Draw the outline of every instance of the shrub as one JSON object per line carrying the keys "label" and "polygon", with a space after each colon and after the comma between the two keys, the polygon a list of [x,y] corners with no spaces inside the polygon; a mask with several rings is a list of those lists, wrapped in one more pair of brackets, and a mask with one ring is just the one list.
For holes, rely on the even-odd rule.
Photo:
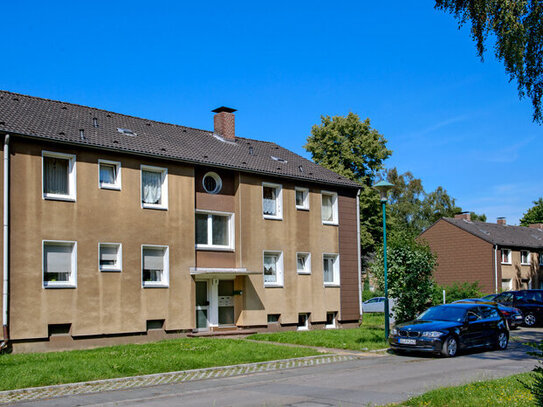
{"label": "shrub", "polygon": [[538,342],[534,343],[528,343],[534,350],[527,353],[533,356],[538,360],[538,365],[534,368],[533,372],[533,376],[534,380],[528,383],[523,382],[524,386],[532,393],[535,398],[535,405],[538,407],[543,407],[543,342]]}
{"label": "shrub", "polygon": [[449,286],[436,285],[433,295],[433,304],[438,305],[443,303],[443,290],[447,291],[446,292],[446,302],[451,303],[458,300],[470,298],[479,298],[483,296],[478,282],[470,283],[469,282],[457,283],[456,282]]}

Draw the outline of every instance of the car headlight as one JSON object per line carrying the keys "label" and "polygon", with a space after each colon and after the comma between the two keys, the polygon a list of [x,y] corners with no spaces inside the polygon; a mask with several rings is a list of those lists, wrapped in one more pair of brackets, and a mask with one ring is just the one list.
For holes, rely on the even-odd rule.
{"label": "car headlight", "polygon": [[438,331],[425,331],[427,332],[423,332],[422,335],[424,337],[435,338],[440,336],[444,334],[443,333]]}
{"label": "car headlight", "polygon": [[391,333],[391,334],[395,336],[399,333],[398,332],[396,328],[392,328]]}

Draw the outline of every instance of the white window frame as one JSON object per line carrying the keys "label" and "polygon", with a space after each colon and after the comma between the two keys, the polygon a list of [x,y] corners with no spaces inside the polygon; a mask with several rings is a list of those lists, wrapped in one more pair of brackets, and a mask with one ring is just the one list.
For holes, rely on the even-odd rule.
{"label": "white window frame", "polygon": [[502,277],[501,286],[502,291],[504,291],[504,281],[508,281],[507,286],[506,288],[505,286],[505,291],[507,291],[512,290],[513,280],[511,279],[503,279]]}
{"label": "white window frame", "polygon": [[[235,222],[233,213],[225,212],[214,211],[204,210],[196,210],[195,213],[198,214],[204,214],[208,215],[207,228],[208,244],[201,244],[195,243],[195,248],[199,250],[206,250],[235,251]],[[228,227],[229,245],[215,245],[208,243],[212,241],[212,215],[223,216],[228,217]]]}
{"label": "white window frame", "polygon": [[[297,209],[300,210],[308,210],[310,209],[309,202],[309,189],[307,188],[299,187],[295,187],[295,204]],[[303,194],[303,201],[302,205],[298,205],[296,202],[296,193],[298,192],[302,192]]]}
{"label": "white window frame", "polygon": [[[140,165],[140,202],[142,208],[150,209],[167,210],[168,208],[168,169],[163,167],[159,167],[146,165]],[[160,173],[162,177],[161,194],[162,204],[151,204],[143,202],[143,171],[156,172]]]}
{"label": "white window frame", "polygon": [[[102,242],[98,242],[98,267],[101,272],[122,272],[122,243]],[[117,266],[102,265],[100,264],[101,252],[101,248],[104,247],[117,247]]]}
{"label": "white window frame", "polygon": [[[141,280],[143,288],[169,288],[169,246],[165,245],[157,245],[145,244],[141,246],[141,254],[140,252],[141,260]],[[158,282],[145,282],[143,279],[144,263],[144,258],[143,251],[148,248],[151,249],[164,249],[164,255],[163,260],[164,268],[162,277],[162,281]]]}
{"label": "white window frame", "polygon": [[333,314],[334,316],[332,324],[326,324],[325,322],[325,328],[328,329],[333,329],[337,328],[337,321],[338,313],[335,311],[327,311],[327,317],[329,313],[330,314]]}
{"label": "white window frame", "polygon": [[297,331],[308,331],[309,329],[309,325],[310,313],[300,313],[297,315],[305,315],[306,317],[305,321],[305,325],[301,326],[297,325]]}
{"label": "white window frame", "polygon": [[[264,218],[266,219],[283,220],[283,204],[282,185],[273,183],[263,182],[262,185],[262,213]],[[270,215],[264,213],[264,187],[275,188],[276,190],[276,215]]]}
{"label": "white window frame", "polygon": [[[328,225],[338,225],[338,194],[335,192],[321,190],[321,219],[323,224]],[[332,198],[332,217],[333,217],[332,221],[325,221],[323,218],[323,211],[322,198],[324,195],[331,196]]]}
{"label": "white window frame", "polygon": [[[269,287],[284,287],[284,272],[283,251],[265,250],[262,256],[262,273],[264,283],[264,287],[268,288]],[[278,259],[276,265],[276,282],[266,282],[264,275],[264,257],[267,255],[277,255]]]}
{"label": "white window frame", "polygon": [[[529,265],[531,264],[530,253],[531,255],[530,251],[526,250],[521,250],[520,253],[521,261],[521,265]],[[523,262],[523,253],[527,253],[527,262]]]}
{"label": "white window frame", "polygon": [[[296,269],[298,274],[311,274],[311,253],[309,252],[297,252],[296,255]],[[298,269],[298,257],[301,256],[305,256],[306,258],[305,266],[303,270]]]}
{"label": "white window frame", "polygon": [[[503,248],[501,250],[501,264],[512,264],[512,251],[511,249]],[[508,251],[507,261],[505,263],[503,260],[503,255],[505,250]]]}
{"label": "white window frame", "polygon": [[[121,191],[121,162],[99,159],[98,162],[98,187],[101,189],[117,190]],[[115,182],[114,184],[102,183],[100,181],[100,168],[102,164],[113,166],[115,167],[115,171],[116,175]]]}
{"label": "white window frame", "polygon": [[[325,287],[340,287],[340,273],[339,254],[335,253],[323,253],[322,257],[322,261],[323,281]],[[324,258],[334,258],[333,269],[333,282],[328,282],[324,281]]]}
{"label": "white window frame", "polygon": [[[77,190],[76,179],[76,154],[71,154],[54,152],[50,151],[42,150],[42,183],[41,187],[42,191],[42,198],[47,200],[76,201]],[[46,193],[44,189],[45,185],[44,157],[64,159],[68,160],[68,186],[69,194],[62,194]]]}
{"label": "white window frame", "polygon": [[[205,174],[202,178],[202,187],[204,191],[210,194],[217,194],[221,191],[222,187],[222,180],[220,176],[215,172],[210,171]],[[206,177],[210,177],[214,179],[216,183],[216,187],[213,191],[209,191],[206,189],[205,182]]]}
{"label": "white window frame", "polygon": [[[77,241],[51,240],[42,240],[42,288],[77,288]],[[59,282],[45,281],[45,246],[49,244],[54,245],[72,246],[71,261],[71,269],[70,280],[66,282]]]}

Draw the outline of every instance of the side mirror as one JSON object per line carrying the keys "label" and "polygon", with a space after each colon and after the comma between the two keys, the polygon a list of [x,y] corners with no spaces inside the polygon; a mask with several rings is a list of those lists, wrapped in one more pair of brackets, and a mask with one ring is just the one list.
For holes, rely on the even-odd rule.
{"label": "side mirror", "polygon": [[470,323],[476,321],[478,320],[476,319],[478,319],[476,315],[470,314],[469,316],[468,314],[467,322]]}

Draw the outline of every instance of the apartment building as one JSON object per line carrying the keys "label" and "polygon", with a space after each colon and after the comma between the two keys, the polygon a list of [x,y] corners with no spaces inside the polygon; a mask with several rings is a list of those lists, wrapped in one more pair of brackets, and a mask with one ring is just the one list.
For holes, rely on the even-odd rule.
{"label": "apartment building", "polygon": [[16,352],[82,347],[209,333],[290,329],[322,329],[357,325],[360,318],[358,185],[274,143],[236,136],[234,109],[223,107],[214,110],[214,131],[210,131],[148,120],[88,107],[0,91],[0,134],[3,138],[2,209],[4,214],[3,255],[3,338]]}

